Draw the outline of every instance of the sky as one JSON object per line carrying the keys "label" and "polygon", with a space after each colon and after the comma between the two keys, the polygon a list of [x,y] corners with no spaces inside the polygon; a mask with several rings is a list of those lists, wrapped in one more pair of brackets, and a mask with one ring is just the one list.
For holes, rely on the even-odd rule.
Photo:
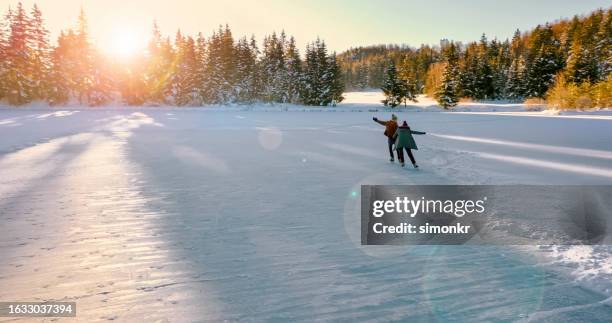
{"label": "sky", "polygon": [[[515,29],[527,30],[545,22],[587,13],[598,8],[612,7],[612,0],[514,0],[510,1],[494,0],[437,0],[419,1],[397,0],[306,0],[171,0],[22,0],[28,11],[35,1],[41,9],[54,41],[60,30],[74,27],[81,5],[87,14],[94,43],[103,49],[126,49],[144,46],[150,34],[152,22],[156,20],[164,34],[173,36],[179,28],[186,34],[195,34],[200,31],[208,37],[219,24],[229,24],[235,36],[254,35],[261,41],[263,35],[276,31],[285,30],[287,34],[295,36],[300,47],[319,37],[325,40],[331,50],[339,52],[357,46],[387,43],[407,44],[413,46],[424,44],[437,44],[443,38],[465,42],[479,39],[483,31],[491,38],[496,37],[503,39],[511,37]],[[10,6],[15,6],[18,1],[10,0],[0,0],[3,13]]]}

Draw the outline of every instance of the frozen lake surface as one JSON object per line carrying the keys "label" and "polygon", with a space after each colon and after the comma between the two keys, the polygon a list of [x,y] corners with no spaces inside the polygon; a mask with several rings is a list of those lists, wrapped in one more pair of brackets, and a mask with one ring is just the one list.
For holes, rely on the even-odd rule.
{"label": "frozen lake surface", "polygon": [[367,184],[612,184],[612,116],[609,112],[561,114],[488,109],[446,113],[416,106],[397,113],[400,119],[429,135],[415,137],[421,149],[414,153],[421,169],[403,168],[389,162],[383,128],[370,120],[375,115],[388,120],[390,113],[379,111],[375,101],[368,103],[351,102],[332,110],[246,108],[210,109],[132,108],[0,109],[0,221],[0,301],[77,301],[77,317],[82,321],[218,321],[311,321],[315,320],[416,321],[610,321],[612,314],[612,247],[606,246],[493,247],[461,246],[379,247],[359,245],[359,186]]}

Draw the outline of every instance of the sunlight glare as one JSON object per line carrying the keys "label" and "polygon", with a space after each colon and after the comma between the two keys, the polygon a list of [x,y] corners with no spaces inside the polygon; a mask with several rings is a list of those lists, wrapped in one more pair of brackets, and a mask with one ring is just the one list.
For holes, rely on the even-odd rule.
{"label": "sunlight glare", "polygon": [[121,57],[126,58],[134,56],[144,50],[146,39],[143,35],[140,35],[133,30],[129,28],[119,28],[113,31],[110,45],[109,50],[111,54]]}

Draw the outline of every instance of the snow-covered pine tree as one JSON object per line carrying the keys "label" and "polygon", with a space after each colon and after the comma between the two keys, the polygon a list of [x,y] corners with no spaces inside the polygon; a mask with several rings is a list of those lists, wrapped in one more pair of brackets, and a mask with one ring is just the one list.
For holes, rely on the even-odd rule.
{"label": "snow-covered pine tree", "polygon": [[112,98],[112,92],[116,87],[111,76],[110,65],[107,61],[107,57],[94,50],[92,52],[91,81],[90,90],[88,94],[88,104],[92,106],[100,106],[109,102]]}
{"label": "snow-covered pine tree", "polygon": [[237,43],[235,52],[236,54],[236,80],[235,89],[237,101],[243,103],[252,103],[256,96],[253,92],[253,84],[256,71],[256,54],[252,51],[252,47],[246,37],[242,37]]}
{"label": "snow-covered pine tree", "polygon": [[330,58],[327,54],[327,49],[325,44],[322,40],[319,39],[307,45],[306,51],[306,55],[303,73],[303,88],[301,97],[303,104],[320,106],[329,104],[333,100],[334,86],[334,67],[330,67]]}
{"label": "snow-covered pine tree", "polygon": [[560,44],[559,40],[554,37],[553,31],[551,25],[547,24],[544,26],[537,26],[531,34],[528,54],[526,60],[526,70],[525,95],[529,97],[544,97],[549,87],[554,83],[556,74],[563,67],[561,55],[559,54]]}
{"label": "snow-covered pine tree", "polygon": [[524,85],[524,79],[525,75],[524,72],[525,69],[524,60],[521,55],[513,60],[510,67],[509,66],[507,81],[505,91],[505,97],[511,100],[517,101],[523,98],[525,90]]}
{"label": "snow-covered pine tree", "polygon": [[479,49],[477,43],[470,43],[465,50],[461,66],[459,68],[459,80],[457,86],[457,94],[463,97],[476,98],[479,94],[479,90],[477,82],[479,70]]}
{"label": "snow-covered pine tree", "polygon": [[181,79],[180,80],[181,74],[177,73],[179,65],[179,56],[180,46],[183,42],[183,36],[180,30],[177,30],[174,37],[174,44],[170,39],[170,37],[166,37],[166,41],[162,44],[162,48],[167,46],[167,51],[172,52],[172,60],[168,70],[167,77],[163,91],[164,95],[164,99],[165,103],[174,105],[178,105],[177,98],[178,96]]}
{"label": "snow-covered pine tree", "polygon": [[52,105],[60,105],[65,103],[70,99],[71,93],[71,87],[73,86],[71,74],[72,74],[72,69],[69,62],[72,58],[72,40],[74,36],[73,30],[66,33],[63,30],[58,37],[57,45],[53,50],[51,54],[51,71],[49,77],[50,84],[47,95],[49,103]]}
{"label": "snow-covered pine tree", "polygon": [[319,91],[318,86],[319,86],[318,81],[319,77],[318,73],[316,49],[316,42],[308,43],[306,47],[305,61],[303,75],[303,83],[302,92],[300,96],[303,104],[310,105],[316,105],[317,101],[316,97],[316,93]]}
{"label": "snow-covered pine tree", "polygon": [[162,103],[172,103],[176,92],[176,85],[174,81],[174,72],[176,68],[176,52],[169,37],[167,36],[161,41],[159,52],[160,58],[159,81],[157,84],[161,93]]}
{"label": "snow-covered pine tree", "polygon": [[164,41],[156,21],[154,21],[153,24],[151,36],[147,47],[148,53],[144,79],[146,90],[146,100],[151,103],[156,104],[162,104],[166,102],[165,97],[165,89],[170,79],[169,75],[173,61],[173,54],[171,46]]}
{"label": "snow-covered pine tree", "polygon": [[333,79],[329,65],[329,61],[327,51],[327,46],[323,40],[317,39],[316,44],[316,56],[319,79],[317,80],[318,86],[318,93],[316,93],[316,105],[321,106],[325,106],[331,103],[332,89],[332,84],[331,80]]}
{"label": "snow-covered pine tree", "polygon": [[493,77],[492,69],[490,63],[489,51],[487,39],[485,34],[483,34],[479,43],[478,50],[477,68],[476,75],[476,82],[475,86],[476,92],[473,97],[476,99],[489,99],[494,96]]}
{"label": "snow-covered pine tree", "polygon": [[446,65],[442,77],[441,83],[436,95],[436,99],[441,106],[446,109],[456,106],[458,102],[457,91],[458,93],[458,77],[457,52],[455,44],[452,41],[446,53]]}
{"label": "snow-covered pine tree", "polygon": [[222,66],[221,47],[221,43],[222,31],[214,31],[208,42],[206,48],[207,48],[206,73],[206,83],[204,89],[204,93],[205,102],[208,103],[218,104],[223,102],[223,98],[220,94],[223,88],[224,78]]}
{"label": "snow-covered pine tree", "polygon": [[88,104],[92,94],[93,74],[93,51],[89,44],[88,23],[84,10],[82,7],[78,19],[76,34],[74,38],[73,48],[74,52],[72,57],[74,66],[72,77],[74,84],[73,89],[78,100],[79,104]]}
{"label": "snow-covered pine tree", "polygon": [[335,104],[343,101],[344,97],[342,96],[344,92],[345,88],[344,80],[340,66],[337,59],[336,53],[334,52],[328,58],[328,72],[326,73],[328,76],[325,81],[325,82],[329,83],[330,90],[329,97],[324,102],[330,101],[329,103]]}
{"label": "snow-covered pine tree", "polygon": [[287,85],[286,74],[286,69],[284,53],[284,32],[279,39],[276,33],[273,33],[272,35],[264,39],[263,51],[263,55],[261,60],[263,88],[262,89],[262,97],[264,101],[271,102],[286,102],[286,91]]}
{"label": "snow-covered pine tree", "polygon": [[294,103],[298,103],[300,99],[300,94],[302,90],[302,62],[294,38],[290,37],[285,50],[286,78],[285,82],[286,84],[286,92],[287,102]]}
{"label": "snow-covered pine tree", "polygon": [[6,95],[7,86],[6,82],[7,64],[7,58],[6,53],[8,37],[10,33],[9,26],[9,22],[11,21],[12,11],[9,6],[9,9],[6,15],[0,18],[0,100],[4,99]]}
{"label": "snow-covered pine tree", "polygon": [[596,48],[598,55],[598,69],[600,72],[601,79],[609,80],[612,72],[612,37],[609,35],[612,35],[612,8],[610,8],[605,12],[605,16],[602,20],[598,33],[597,39]]}
{"label": "snow-covered pine tree", "polygon": [[250,90],[250,101],[262,100],[262,87],[263,83],[262,78],[262,68],[261,63],[259,59],[260,52],[254,35],[251,35],[250,41],[249,43],[251,52],[255,60],[254,71],[251,77]]}
{"label": "snow-covered pine tree", "polygon": [[22,105],[32,101],[32,81],[30,77],[32,70],[32,51],[30,47],[31,39],[29,32],[30,28],[30,21],[20,1],[15,10],[10,16],[9,26],[10,32],[6,46],[5,52],[6,64],[5,83],[6,89],[6,96],[9,103],[13,105]]}
{"label": "snow-covered pine tree", "polygon": [[176,69],[174,73],[176,86],[176,91],[174,100],[177,105],[182,106],[193,104],[195,104],[199,95],[199,89],[196,82],[197,58],[194,39],[189,36],[184,38],[179,32],[175,43],[176,51]]}
{"label": "snow-covered pine tree", "polygon": [[198,33],[197,37],[195,41],[195,59],[194,80],[195,92],[194,104],[201,105],[204,103],[205,99],[204,94],[205,94],[204,89],[206,85],[206,72],[206,39],[202,33]]}
{"label": "snow-covered pine tree", "polygon": [[220,53],[221,71],[223,80],[220,93],[222,103],[236,102],[235,86],[236,72],[236,63],[235,46],[233,36],[229,26],[227,23],[222,30],[220,39]]}
{"label": "snow-covered pine tree", "polygon": [[364,63],[362,63],[357,66],[357,68],[354,79],[356,81],[353,85],[355,88],[363,90],[367,88],[368,86],[368,66]]}
{"label": "snow-covered pine tree", "polygon": [[48,38],[48,30],[45,28],[42,13],[36,4],[32,7],[31,18],[30,32],[31,42],[31,60],[32,68],[31,72],[32,88],[32,99],[37,100],[41,100],[46,99],[49,84],[50,60],[50,52]]}
{"label": "snow-covered pine tree", "polygon": [[418,102],[417,98],[417,94],[419,91],[418,92],[416,81],[409,79],[408,80],[404,80],[405,86],[405,95],[404,102],[406,103],[407,99],[413,102]]}
{"label": "snow-covered pine tree", "polygon": [[569,21],[569,23],[567,27],[561,36],[560,43],[560,50],[561,58],[563,62],[567,62],[569,58],[569,55],[571,51],[572,44],[574,43],[574,39],[578,36],[578,32],[581,24],[580,18],[576,15]]}
{"label": "snow-covered pine tree", "polygon": [[568,81],[579,84],[586,82],[595,83],[599,81],[601,77],[599,67],[597,45],[597,38],[603,16],[603,11],[598,11],[589,17],[578,27],[574,33],[573,41],[570,47],[569,54],[567,60],[565,73]]}
{"label": "snow-covered pine tree", "polygon": [[407,90],[405,85],[399,78],[397,69],[395,63],[391,60],[390,60],[383,76],[383,80],[381,89],[385,95],[385,98],[382,103],[386,106],[396,107],[404,100]]}
{"label": "snow-covered pine tree", "polygon": [[493,75],[493,91],[494,89],[493,98],[496,99],[507,98],[507,85],[509,73],[509,69],[512,62],[510,52],[510,44],[508,40],[502,42],[493,41],[495,45],[491,46],[492,65]]}

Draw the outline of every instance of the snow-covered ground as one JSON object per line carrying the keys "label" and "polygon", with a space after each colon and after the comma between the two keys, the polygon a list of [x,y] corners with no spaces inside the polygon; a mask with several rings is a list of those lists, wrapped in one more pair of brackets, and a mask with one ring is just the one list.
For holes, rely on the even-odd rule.
{"label": "snow-covered ground", "polygon": [[116,320],[121,321],[303,321],[394,321],[609,321],[612,317],[612,246],[529,247],[475,246],[361,246],[359,232],[359,186],[370,184],[612,184],[612,112],[554,114],[528,111],[516,104],[482,105],[482,109],[462,105],[457,113],[417,105],[399,110],[398,116],[429,135],[416,137],[420,148],[415,155],[422,169],[401,168],[388,162],[383,128],[371,121],[373,114],[385,120],[390,114],[368,94],[350,95],[345,103],[331,109],[278,106],[213,108],[144,108],[0,109],[0,301],[76,300],[78,321]]}

